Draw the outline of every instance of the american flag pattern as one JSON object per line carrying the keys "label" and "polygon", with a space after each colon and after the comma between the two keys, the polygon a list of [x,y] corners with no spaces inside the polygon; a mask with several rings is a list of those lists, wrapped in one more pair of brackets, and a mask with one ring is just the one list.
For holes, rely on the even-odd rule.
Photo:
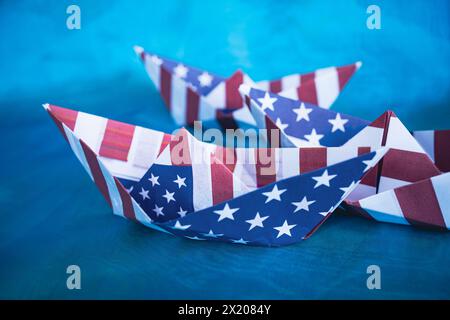
{"label": "american flag pattern", "polygon": [[[241,85],[240,90],[244,97],[248,108],[249,108],[259,128],[269,130],[268,134],[270,143],[276,143],[282,147],[301,146],[340,146],[361,130],[367,126],[369,122],[358,118],[327,110],[303,101],[291,99],[246,85]],[[270,134],[272,129],[279,129],[280,137],[280,141],[272,141],[273,138]]]}
{"label": "american flag pattern", "polygon": [[[437,166],[438,162],[442,168],[447,161],[444,154],[448,157],[449,149],[445,149],[445,144],[449,142],[446,136],[448,131],[439,132],[439,144],[440,160],[436,161],[436,150],[429,145],[436,146],[435,141],[430,142],[430,134],[415,133],[415,139],[392,111],[387,111],[377,119],[354,134],[349,136],[347,141],[343,144],[336,142],[335,146],[339,145],[343,148],[349,147],[362,149],[366,147],[374,149],[384,146],[390,148],[378,165],[369,171],[351,194],[345,200],[343,206],[348,210],[360,215],[377,220],[386,222],[418,225],[450,229],[449,225],[443,222],[448,221],[449,212],[441,190],[448,182],[448,178],[437,178],[443,175]],[[427,190],[422,191],[424,195],[428,195],[427,200],[420,203],[432,204],[435,209],[431,214],[416,202],[414,190],[420,190],[423,185],[432,186]],[[262,114],[262,105],[255,102],[258,98],[249,96],[257,89],[244,88],[243,92],[247,95],[250,108],[253,108],[252,114]],[[288,143],[281,141],[285,145],[299,145],[297,138],[285,134]],[[276,122],[270,121],[271,126],[285,132],[285,125],[280,121]],[[268,123],[268,116],[264,113],[259,123]],[[440,190],[436,189],[435,184],[426,183],[425,181],[439,181]],[[311,121],[313,125],[320,126],[320,118],[317,122]],[[270,98],[280,99],[280,97],[269,94]],[[420,140],[424,148],[420,145],[416,139]],[[429,196],[434,193],[442,196]],[[299,100],[296,105],[302,105]],[[329,112],[329,110],[322,110],[322,112]],[[431,137],[435,138],[435,131]],[[431,160],[429,154],[434,155]],[[416,199],[423,199],[423,197],[416,197]],[[446,189],[450,189],[448,183]],[[427,148],[428,153],[423,149]],[[431,219],[430,215],[435,215]]]}
{"label": "american flag pattern", "polygon": [[195,120],[216,120],[225,128],[236,128],[243,124],[254,125],[254,121],[249,112],[244,106],[243,100],[238,89],[240,85],[244,83],[265,88],[285,96],[299,98],[306,102],[318,105],[324,108],[329,108],[351,77],[362,64],[358,62],[347,66],[324,68],[311,73],[290,75],[277,80],[269,81],[263,81],[256,83],[246,74],[239,70],[228,78],[217,76],[212,73],[194,68],[181,63],[146,52],[142,47],[134,46],[135,51],[144,64],[147,72],[155,86],[159,91],[175,122],[180,125],[192,125]]}
{"label": "american flag pattern", "polygon": [[450,172],[450,130],[422,130],[420,131],[414,131],[413,135],[427,153],[438,168],[443,172]]}
{"label": "american flag pattern", "polygon": [[[272,183],[251,191],[241,186],[231,193],[223,187],[218,191],[229,192],[220,200],[213,200],[209,206],[203,202],[196,202],[194,194],[196,186],[193,153],[189,152],[188,162],[174,163],[173,153],[177,145],[188,143],[188,149],[192,148],[193,138],[183,131],[176,135],[169,135],[96,116],[47,104],[44,106],[79,160],[103,195],[115,214],[133,220],[151,228],[196,240],[214,240],[253,245],[263,245],[276,246],[294,243],[306,238],[315,231],[356,186],[369,169],[375,166],[386,151],[381,149],[328,166]],[[217,172],[230,181],[234,180],[232,171],[217,160],[219,167]],[[204,143],[198,142],[202,155],[214,159],[216,147],[206,147]],[[135,182],[130,188],[125,188],[121,179]],[[148,198],[153,199],[154,208],[142,204]],[[143,161],[144,151],[149,158]],[[140,189],[145,181],[147,189]],[[161,209],[164,203],[169,210]],[[212,173],[213,169],[203,169]],[[211,163],[201,164],[208,167]],[[142,147],[138,146],[140,142],[144,143]],[[149,139],[150,135],[158,138]],[[141,167],[146,167],[142,173]]]}

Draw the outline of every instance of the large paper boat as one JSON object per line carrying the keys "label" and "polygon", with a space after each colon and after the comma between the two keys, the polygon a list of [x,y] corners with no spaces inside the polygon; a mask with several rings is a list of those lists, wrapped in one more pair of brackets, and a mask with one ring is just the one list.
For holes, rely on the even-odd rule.
{"label": "large paper boat", "polygon": [[240,90],[259,127],[274,130],[280,138],[274,141],[282,146],[326,145],[336,147],[369,147],[373,148],[388,147],[389,150],[376,168],[372,169],[345,201],[343,206],[356,213],[381,221],[405,224],[436,227],[444,229],[450,229],[450,173],[443,173],[448,164],[450,150],[444,146],[448,144],[448,131],[433,133],[434,142],[439,135],[438,143],[432,143],[423,137],[431,137],[430,133],[415,136],[429,149],[430,154],[439,154],[439,164],[444,170],[439,170],[427,153],[392,111],[386,112],[372,123],[296,100],[283,97],[255,88],[243,85]]}
{"label": "large paper boat", "polygon": [[280,246],[298,242],[310,236],[356,188],[385,154],[387,148],[377,148],[374,152],[369,148],[340,148],[244,149],[229,149],[198,141],[184,129],[172,135],[84,113],[47,104],[46,109],[75,154],[116,214],[160,231],[196,240],[212,240],[254,245]]}
{"label": "large paper boat", "polygon": [[243,124],[254,125],[254,121],[247,108],[243,108],[244,104],[238,88],[243,83],[269,90],[282,96],[299,99],[328,109],[332,105],[351,77],[361,66],[361,62],[357,62],[347,66],[323,68],[306,74],[292,74],[273,81],[263,81],[255,82],[246,74],[239,70],[228,78],[215,75],[210,72],[202,70],[147,52],[141,47],[136,46],[135,51],[144,64],[147,72],[155,86],[159,91],[164,101],[175,121],[178,125],[192,125],[195,121],[216,120],[225,128],[237,128]]}

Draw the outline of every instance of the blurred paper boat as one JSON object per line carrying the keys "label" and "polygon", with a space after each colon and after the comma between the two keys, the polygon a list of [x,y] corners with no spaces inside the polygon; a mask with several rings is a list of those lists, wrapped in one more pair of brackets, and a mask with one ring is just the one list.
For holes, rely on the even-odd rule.
{"label": "blurred paper boat", "polygon": [[238,89],[240,85],[244,83],[292,98],[299,98],[306,102],[318,105],[324,108],[330,108],[351,77],[361,67],[361,61],[347,66],[323,68],[306,74],[295,74],[286,76],[276,80],[255,82],[246,74],[239,70],[228,78],[215,75],[213,73],[202,70],[147,52],[141,47],[135,45],[134,50],[144,64],[147,72],[155,86],[160,93],[173,118],[178,125],[191,125],[198,120],[217,120],[225,128],[237,128],[240,124],[255,125],[254,121],[247,109],[243,108],[244,104]]}
{"label": "blurred paper boat", "polygon": [[[298,164],[301,175],[290,169],[289,178],[280,175],[278,180],[268,180],[252,189],[241,180],[234,169],[220,161],[219,155],[229,154],[229,150],[198,141],[185,130],[172,135],[68,109],[46,104],[44,106],[71,147],[73,151],[112,208],[115,214],[130,219],[157,230],[196,240],[211,240],[253,245],[279,246],[298,242],[310,236],[355,188],[371,167],[375,167],[387,150],[383,148],[354,157],[344,160],[331,165],[327,162],[302,159],[302,154],[312,154],[317,151],[297,151],[300,156]],[[302,163],[314,164],[309,172],[302,174]],[[340,154],[325,148],[317,148],[321,152]],[[200,153],[202,161],[194,161]],[[309,171],[305,166],[303,171]]]}

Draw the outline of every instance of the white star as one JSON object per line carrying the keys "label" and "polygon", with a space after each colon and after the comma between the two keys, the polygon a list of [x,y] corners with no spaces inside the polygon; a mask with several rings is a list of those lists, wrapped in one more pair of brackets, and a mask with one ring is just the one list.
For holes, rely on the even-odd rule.
{"label": "white star", "polygon": [[234,218],[233,214],[240,209],[238,208],[231,209],[228,204],[227,202],[224,207],[224,209],[215,211],[213,212],[219,215],[219,217],[218,221],[220,221],[226,218],[233,220],[234,220]]}
{"label": "white star", "polygon": [[155,203],[155,208],[153,210],[157,215],[157,216],[161,215],[165,216],[164,215],[163,211],[164,207],[158,207]]}
{"label": "white star", "polygon": [[310,205],[316,202],[315,200],[309,201],[308,201],[306,196],[304,196],[302,200],[299,202],[292,202],[293,205],[297,207],[296,208],[294,211],[294,213],[300,210],[310,211],[309,210],[309,205]]}
{"label": "white star", "polygon": [[273,111],[274,111],[274,108],[273,103],[277,101],[277,98],[271,98],[268,92],[266,92],[264,98],[258,98],[257,100],[261,103],[261,107],[263,111],[268,108],[269,109]]}
{"label": "white star", "polygon": [[167,188],[165,191],[165,195],[161,196],[165,198],[166,198],[168,204],[169,203],[171,202],[169,201],[174,201],[174,202],[176,201],[174,197],[174,193],[176,192],[169,193],[171,192],[168,192]]}
{"label": "white star", "polygon": [[245,239],[241,238],[238,240],[232,240],[233,243],[238,244],[246,244],[250,241],[243,240]]}
{"label": "white star", "polygon": [[159,176],[154,176],[152,172],[151,174],[151,178],[147,179],[152,183],[152,187],[156,185],[160,185],[159,181],[158,183]]}
{"label": "white star", "polygon": [[211,75],[206,72],[204,72],[198,77],[198,81],[199,81],[201,86],[204,87],[209,87],[211,85],[213,78]]}
{"label": "white star", "polygon": [[162,59],[161,59],[156,55],[152,55],[150,58],[150,59],[155,65],[159,66],[163,63]]}
{"label": "white star", "polygon": [[296,226],[296,224],[290,225],[287,222],[287,220],[285,220],[282,226],[276,227],[273,228],[278,231],[278,233],[277,238],[278,238],[285,234],[289,236],[290,237],[292,237],[290,230]]}
{"label": "white star", "polygon": [[339,113],[337,113],[336,117],[337,118],[328,120],[329,123],[332,124],[332,132],[339,130],[343,132],[345,132],[345,130],[344,126],[348,121],[348,119],[341,119],[341,117]]}
{"label": "white star", "polygon": [[363,172],[365,172],[369,170],[371,167],[372,169],[373,163],[372,159],[369,160],[366,160],[362,161],[366,166],[366,167]]}
{"label": "white star", "polygon": [[191,225],[183,225],[178,221],[176,221],[175,225],[172,227],[175,229],[184,230],[188,229]]}
{"label": "white star", "polygon": [[353,189],[355,185],[355,181],[352,181],[350,185],[347,187],[343,187],[339,189],[341,190],[345,193],[344,194],[348,193],[351,189]]}
{"label": "white star", "polygon": [[132,186],[128,189],[125,190],[129,193],[131,193],[133,191],[134,187],[135,186]]}
{"label": "white star", "polygon": [[279,190],[276,184],[272,190],[273,191],[267,192],[263,192],[262,194],[267,197],[265,203],[267,203],[273,200],[276,200],[281,201],[281,200],[280,196],[288,189],[285,189]]}
{"label": "white star", "polygon": [[209,233],[206,233],[202,234],[203,236],[212,238],[216,238],[224,235],[222,234],[216,234],[211,230],[210,229]]}
{"label": "white star", "polygon": [[186,188],[186,186],[185,182],[186,178],[182,178],[178,176],[180,175],[177,175],[177,179],[172,182],[174,182],[178,184],[178,186],[179,190],[182,186],[185,186]]}
{"label": "white star", "polygon": [[295,109],[293,109],[293,112],[297,114],[296,122],[297,120],[297,122],[302,120],[303,119],[307,121],[310,121],[309,114],[314,110],[311,108],[306,108],[304,103],[302,102],[299,108]]}
{"label": "white star", "polygon": [[330,187],[330,181],[338,175],[330,175],[328,174],[328,170],[325,170],[321,176],[313,177],[311,178],[317,181],[314,187],[315,188],[320,187],[318,186],[324,185],[328,187]]}
{"label": "white star", "polygon": [[200,238],[196,236],[192,237],[188,236],[185,237],[192,240],[206,240],[201,238]]}
{"label": "white star", "polygon": [[138,193],[142,196],[143,200],[148,199],[150,199],[149,195],[148,197],[148,192],[150,191],[143,189],[145,188],[141,188],[141,192]]}
{"label": "white star", "polygon": [[184,217],[186,215],[187,211],[182,209],[181,205],[180,208],[178,212],[176,213],[180,215],[180,217]]}
{"label": "white star", "polygon": [[317,133],[315,129],[312,129],[311,134],[307,135],[304,135],[304,136],[311,144],[316,145],[320,145],[320,140],[325,136]]}
{"label": "white star", "polygon": [[253,229],[255,227],[264,227],[263,224],[263,223],[269,216],[260,217],[259,212],[257,212],[255,218],[248,220],[245,221],[250,224],[250,226],[249,231]]}
{"label": "white star", "polygon": [[174,69],[175,75],[180,78],[185,78],[187,76],[188,70],[184,65],[180,64],[178,64]]}
{"label": "white star", "polygon": [[289,125],[287,124],[283,124],[280,119],[281,118],[277,118],[275,125],[281,130],[285,130]]}

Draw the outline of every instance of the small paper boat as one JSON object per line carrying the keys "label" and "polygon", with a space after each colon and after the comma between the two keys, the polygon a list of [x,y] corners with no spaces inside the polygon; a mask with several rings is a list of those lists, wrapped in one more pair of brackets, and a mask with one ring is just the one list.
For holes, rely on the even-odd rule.
{"label": "small paper boat", "polygon": [[[44,106],[71,147],[73,151],[116,214],[160,231],[196,240],[211,240],[253,245],[279,246],[298,242],[310,236],[356,187],[371,168],[375,167],[387,150],[382,148],[353,157],[348,153],[347,157],[331,148],[308,148],[295,150],[300,156],[298,163],[300,175],[290,168],[288,173],[276,177],[274,182],[264,181],[253,188],[240,179],[236,172],[237,164],[233,168],[219,159],[219,155],[229,154],[230,150],[198,141],[184,130],[172,135],[48,104]],[[325,163],[319,168],[319,161],[307,159],[318,150],[335,155],[334,164]],[[194,161],[200,153],[202,161]],[[241,154],[238,149],[232,153]],[[338,161],[339,154],[344,161]]]}
{"label": "small paper boat", "polygon": [[252,125],[256,124],[244,105],[238,88],[243,83],[269,90],[282,96],[299,99],[326,108],[330,108],[351,77],[362,66],[360,61],[347,66],[323,68],[306,74],[292,74],[273,81],[263,81],[255,82],[246,74],[239,70],[228,78],[215,75],[210,72],[191,67],[179,62],[164,58],[144,51],[143,47],[135,46],[135,51],[144,64],[147,72],[155,86],[160,93],[173,118],[178,125],[191,125],[198,120],[217,120],[224,128],[238,128],[241,124]]}
{"label": "small paper boat", "polygon": [[[246,98],[246,102],[259,127],[265,128],[278,129],[281,137],[278,143],[284,146],[324,145],[338,147],[370,147],[374,149],[387,146],[389,150],[376,168],[372,169],[344,202],[345,207],[354,212],[381,221],[450,229],[450,174],[440,172],[427,153],[392,111],[386,112],[370,124],[363,120],[307,104],[243,85],[240,90]],[[448,131],[438,132],[438,148],[432,148],[430,141],[424,138],[430,134],[416,133],[416,137],[426,146],[431,154],[438,152],[440,167],[445,168],[449,158],[450,150],[444,146],[449,143]]]}

